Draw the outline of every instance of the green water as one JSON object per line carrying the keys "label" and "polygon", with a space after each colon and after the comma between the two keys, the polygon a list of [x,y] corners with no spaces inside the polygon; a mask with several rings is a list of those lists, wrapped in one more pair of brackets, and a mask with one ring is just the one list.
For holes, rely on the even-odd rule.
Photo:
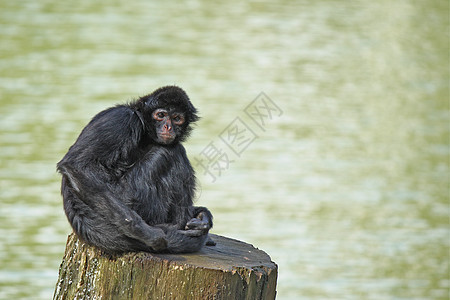
{"label": "green water", "polygon": [[[162,85],[178,84],[186,90],[203,117],[186,146],[192,161],[199,158],[214,145],[232,162],[211,171],[215,178],[196,165],[200,183],[198,204],[208,206],[216,218],[213,232],[246,241],[269,253],[279,267],[278,299],[448,299],[449,288],[449,1],[185,1],[0,1],[0,299],[50,299],[53,293],[69,227],[64,215],[55,166],[90,118],[102,109],[147,93]],[[245,109],[262,92],[279,108],[261,128],[245,114]],[[237,156],[221,139],[237,117],[249,129]]]}

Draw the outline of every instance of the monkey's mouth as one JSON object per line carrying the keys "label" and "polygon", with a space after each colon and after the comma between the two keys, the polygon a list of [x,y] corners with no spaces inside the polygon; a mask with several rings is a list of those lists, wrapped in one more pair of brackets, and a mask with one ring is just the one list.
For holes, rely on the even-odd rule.
{"label": "monkey's mouth", "polygon": [[160,134],[160,138],[163,143],[168,143],[172,142],[175,138],[175,135],[167,134]]}

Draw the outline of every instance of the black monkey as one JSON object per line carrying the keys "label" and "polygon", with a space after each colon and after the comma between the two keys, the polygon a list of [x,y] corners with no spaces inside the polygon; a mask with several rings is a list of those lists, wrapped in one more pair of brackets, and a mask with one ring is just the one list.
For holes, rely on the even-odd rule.
{"label": "black monkey", "polygon": [[195,175],[181,142],[185,140],[191,131],[191,124],[198,120],[197,111],[182,88],[174,86],[165,86],[128,104],[120,105],[107,109],[97,114],[83,130],[77,140],[57,166],[58,171],[62,174],[62,191],[65,213],[76,234],[85,241],[109,253],[117,253],[129,251],[139,251],[181,253],[198,251],[207,241],[209,229],[213,226],[211,212],[206,208],[193,206],[193,196],[195,189]]}

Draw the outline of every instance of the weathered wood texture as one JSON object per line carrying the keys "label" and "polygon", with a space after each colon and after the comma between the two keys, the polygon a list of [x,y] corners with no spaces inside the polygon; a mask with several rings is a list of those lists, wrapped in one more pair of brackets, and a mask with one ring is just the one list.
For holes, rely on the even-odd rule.
{"label": "weathered wood texture", "polygon": [[177,255],[171,254],[152,254],[143,252],[133,253],[112,257],[78,239],[75,234],[71,234],[68,239],[65,254],[60,267],[59,277],[53,299],[196,299],[274,299],[276,294],[277,266],[266,253],[253,247],[252,245],[217,235],[211,235],[217,245],[212,247],[206,246],[198,253]]}

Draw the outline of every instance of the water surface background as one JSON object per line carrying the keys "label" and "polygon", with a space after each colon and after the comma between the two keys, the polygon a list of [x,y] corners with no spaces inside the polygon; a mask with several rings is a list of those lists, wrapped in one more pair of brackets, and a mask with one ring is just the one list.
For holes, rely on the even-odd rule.
{"label": "water surface background", "polygon": [[[209,207],[215,216],[214,233],[246,241],[269,253],[279,267],[278,299],[447,299],[449,289],[449,1],[184,1],[24,1],[0,1],[0,299],[48,299],[52,296],[67,236],[71,230],[64,215],[55,166],[87,122],[98,112],[108,107],[143,95],[162,85],[176,84],[185,88],[203,117],[186,146],[192,161],[214,145],[232,161],[215,179],[196,165],[200,186],[197,204]],[[226,147],[220,137],[238,116],[257,136],[239,156]],[[259,128],[243,111],[262,91],[282,110]]]}

